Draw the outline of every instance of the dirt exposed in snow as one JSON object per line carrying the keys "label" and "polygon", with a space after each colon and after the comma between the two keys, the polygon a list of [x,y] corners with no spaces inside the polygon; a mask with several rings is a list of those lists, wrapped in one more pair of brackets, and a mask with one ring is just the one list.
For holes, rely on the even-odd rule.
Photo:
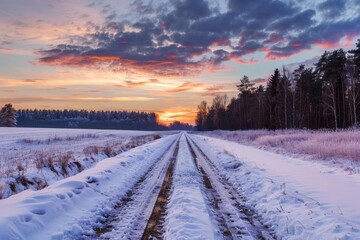
{"label": "dirt exposed in snow", "polygon": [[170,163],[165,175],[165,177],[158,196],[154,207],[151,215],[149,219],[146,227],[142,236],[142,239],[150,239],[154,238],[159,239],[163,236],[164,232],[164,222],[166,214],[166,209],[170,196],[173,182],[173,178],[174,170],[176,162],[176,158],[179,150],[179,142],[178,142],[175,149],[173,156],[170,161]]}

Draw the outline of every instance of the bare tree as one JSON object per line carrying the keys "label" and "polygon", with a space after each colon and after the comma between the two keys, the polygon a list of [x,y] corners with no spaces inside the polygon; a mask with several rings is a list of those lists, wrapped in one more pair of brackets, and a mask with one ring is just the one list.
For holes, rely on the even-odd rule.
{"label": "bare tree", "polygon": [[337,131],[338,127],[338,113],[336,101],[336,96],[335,83],[332,81],[330,81],[326,83],[324,87],[325,88],[325,92],[324,96],[327,98],[324,98],[323,103],[330,111],[332,116],[334,119],[334,123],[335,131]]}
{"label": "bare tree", "polygon": [[195,122],[196,122],[196,126],[198,130],[207,130],[205,129],[207,114],[208,114],[207,103],[206,101],[202,101],[198,106],[197,109],[198,109]]}
{"label": "bare tree", "polygon": [[357,74],[357,70],[354,61],[353,57],[349,56],[347,60],[346,68],[348,85],[348,92],[350,107],[350,113],[351,111],[353,125],[357,126],[358,122],[357,115],[357,108],[359,107],[360,103],[360,83],[359,74]]}

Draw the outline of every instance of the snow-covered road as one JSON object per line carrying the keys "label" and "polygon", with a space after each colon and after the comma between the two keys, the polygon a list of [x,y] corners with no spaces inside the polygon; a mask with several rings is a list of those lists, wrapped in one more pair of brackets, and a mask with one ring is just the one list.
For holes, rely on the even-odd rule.
{"label": "snow-covered road", "polygon": [[[285,158],[280,155],[226,141],[182,133],[163,138],[136,148],[112,158],[103,160],[94,167],[69,178],[59,181],[40,191],[29,190],[0,201],[0,239],[195,239],[360,239],[360,215],[359,208],[355,203],[359,198],[360,182],[358,177],[332,174],[323,175],[320,171],[329,171],[326,167],[294,159]],[[324,181],[328,181],[341,192],[342,196],[330,196],[335,191],[330,191]]]}

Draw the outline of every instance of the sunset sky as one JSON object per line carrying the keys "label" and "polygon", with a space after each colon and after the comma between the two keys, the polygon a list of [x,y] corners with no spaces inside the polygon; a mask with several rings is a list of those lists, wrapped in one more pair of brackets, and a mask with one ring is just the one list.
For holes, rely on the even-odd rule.
{"label": "sunset sky", "polygon": [[17,108],[112,110],[156,111],[161,121],[167,123],[176,120],[192,123],[197,106],[201,100],[210,100],[217,94],[227,94],[231,97],[236,95],[236,84],[243,75],[258,83],[268,78],[275,68],[295,63],[308,62],[326,51],[342,47],[347,50],[355,47],[355,42],[360,36],[360,0],[305,0],[301,1],[285,0],[142,0],[46,0],[0,0],[0,104],[11,103]]}

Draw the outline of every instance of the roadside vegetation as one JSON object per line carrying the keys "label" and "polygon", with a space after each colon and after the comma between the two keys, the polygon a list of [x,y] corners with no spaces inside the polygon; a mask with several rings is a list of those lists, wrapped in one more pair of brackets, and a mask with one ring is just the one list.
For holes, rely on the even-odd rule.
{"label": "roadside vegetation", "polygon": [[222,139],[232,141],[239,143],[277,152],[303,156],[308,159],[322,160],[326,163],[339,166],[350,173],[360,173],[360,130],[356,129],[351,129],[334,132],[326,130],[279,130],[275,131],[261,130],[229,131],[224,131],[220,130],[209,132],[200,132],[199,134]]}

